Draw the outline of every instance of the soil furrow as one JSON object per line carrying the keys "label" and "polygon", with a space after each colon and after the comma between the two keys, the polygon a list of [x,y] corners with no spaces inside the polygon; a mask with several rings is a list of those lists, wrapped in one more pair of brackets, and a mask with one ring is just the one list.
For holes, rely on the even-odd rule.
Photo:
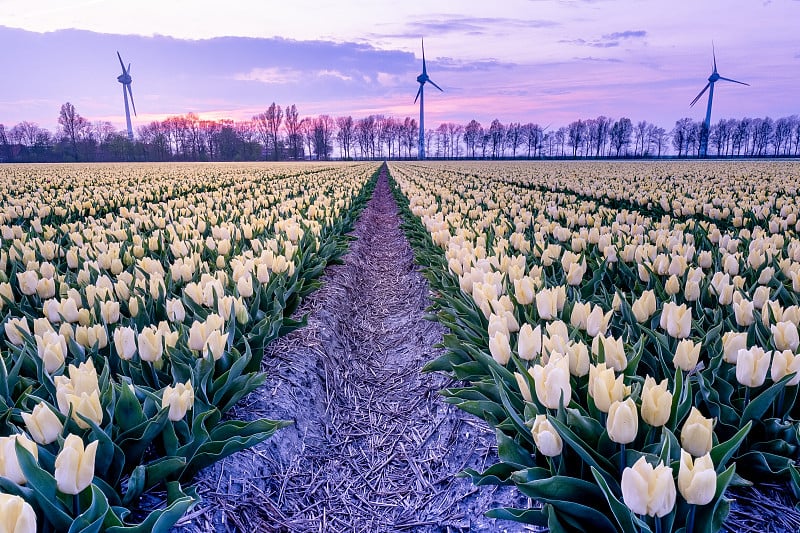
{"label": "soil furrow", "polygon": [[308,326],[274,342],[267,350],[269,381],[236,409],[235,416],[247,418],[266,417],[292,420],[296,423],[260,445],[222,461],[202,474],[199,485],[206,509],[183,527],[193,530],[372,532],[519,531],[523,529],[484,518],[483,512],[496,506],[520,506],[526,504],[508,488],[486,487],[476,490],[467,479],[454,477],[465,467],[480,469],[494,461],[494,435],[480,422],[443,401],[436,392],[450,384],[444,376],[419,373],[421,367],[439,353],[432,347],[440,341],[444,331],[441,325],[423,318],[430,302],[428,286],[413,262],[413,253],[400,228],[400,217],[383,170],[372,197],[354,229],[352,244],[343,264],[327,268],[323,287],[308,300],[300,312],[310,312]]}

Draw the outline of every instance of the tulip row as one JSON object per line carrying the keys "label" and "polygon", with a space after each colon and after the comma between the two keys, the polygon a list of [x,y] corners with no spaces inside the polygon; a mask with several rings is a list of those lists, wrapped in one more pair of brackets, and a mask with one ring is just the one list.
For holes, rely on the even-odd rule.
{"label": "tulip row", "polygon": [[[42,192],[39,196],[9,193],[3,199],[0,250],[0,308],[4,337],[0,365],[0,515],[20,531],[165,531],[198,500],[195,491],[181,486],[200,469],[226,456],[264,440],[288,422],[222,420],[223,414],[266,379],[260,368],[265,343],[303,324],[291,318],[301,299],[315,289],[324,266],[346,251],[347,233],[374,184],[375,164],[301,166],[236,165],[169,167],[127,165],[112,167],[5,168],[0,182]],[[166,501],[137,524],[130,516],[144,490],[166,487]],[[59,182],[56,172],[68,170]]]}
{"label": "tulip row", "polygon": [[[595,527],[611,531],[719,529],[729,507],[723,495],[728,483],[781,478],[800,482],[797,410],[800,249],[796,220],[798,166],[762,165],[731,168],[704,165],[581,165],[391,164],[398,199],[406,207],[406,229],[436,293],[439,320],[452,331],[445,339],[447,354],[427,365],[429,370],[447,371],[468,385],[443,391],[448,400],[496,427],[501,462],[484,472],[469,471],[476,483],[510,483],[545,505],[543,509],[499,509],[493,516],[547,525],[554,530]],[[725,197],[709,197],[706,183],[724,184]],[[754,181],[756,174],[772,179]]]}

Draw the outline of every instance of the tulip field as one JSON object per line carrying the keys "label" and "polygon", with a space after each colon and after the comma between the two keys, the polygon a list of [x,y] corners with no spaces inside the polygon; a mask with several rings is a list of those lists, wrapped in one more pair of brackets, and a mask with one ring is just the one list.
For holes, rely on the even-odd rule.
{"label": "tulip field", "polygon": [[447,401],[485,420],[496,431],[499,461],[482,471],[467,470],[476,485],[512,485],[537,504],[526,508],[497,508],[488,512],[494,517],[548,527],[550,531],[707,532],[720,530],[731,506],[725,489],[757,482],[784,483],[796,503],[800,493],[800,406],[797,401],[800,364],[798,325],[800,321],[800,164],[787,162],[493,163],[389,163],[397,199],[405,215],[405,229],[434,292],[436,317],[450,330],[443,340],[446,353],[428,364],[425,370],[447,372],[462,384],[442,391]]}
{"label": "tulip field", "polygon": [[[188,483],[201,468],[269,437],[288,422],[271,420],[241,421],[224,416],[236,402],[262,384],[266,376],[260,371],[265,343],[304,324],[291,318],[300,301],[316,289],[325,266],[345,253],[348,233],[373,185],[377,164],[214,165],[0,166],[0,311],[3,341],[0,350],[0,531],[143,532],[168,530],[198,499]],[[140,495],[154,490],[161,503],[145,510],[139,507]]]}

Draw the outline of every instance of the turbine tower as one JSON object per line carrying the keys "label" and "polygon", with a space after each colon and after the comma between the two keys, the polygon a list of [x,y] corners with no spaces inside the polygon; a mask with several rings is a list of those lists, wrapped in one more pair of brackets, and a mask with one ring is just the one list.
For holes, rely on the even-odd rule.
{"label": "turbine tower", "polygon": [[707,155],[708,139],[711,123],[711,116],[714,91],[714,86],[717,81],[721,80],[749,86],[749,84],[728,78],[723,77],[718,74],[713,43],[712,44],[713,70],[706,85],[703,89],[694,99],[691,103],[690,108],[694,106],[707,90],[709,90],[708,102],[704,125],[705,129],[702,135],[700,150],[700,157],[704,157]]}
{"label": "turbine tower", "polygon": [[424,128],[424,85],[427,81],[442,92],[444,91],[430,79],[427,73],[424,51],[424,39],[422,42],[422,54],[423,58],[422,73],[416,78],[419,84],[419,89],[414,101],[414,104],[419,99],[420,104],[419,135],[418,159],[425,159]]}
{"label": "turbine tower", "polygon": [[122,84],[125,107],[127,134],[130,141],[134,140],[128,101],[128,94],[130,94],[131,105],[133,106],[134,115],[136,116],[136,111],[131,88],[132,79],[130,75],[130,70],[131,66],[129,62],[127,70],[119,53],[117,50],[117,53],[122,70],[122,74],[117,77],[117,80]]}

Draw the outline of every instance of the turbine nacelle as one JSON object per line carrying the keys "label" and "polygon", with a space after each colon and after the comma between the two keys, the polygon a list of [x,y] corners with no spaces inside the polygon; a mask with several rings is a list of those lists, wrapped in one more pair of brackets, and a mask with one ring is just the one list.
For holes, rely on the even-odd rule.
{"label": "turbine nacelle", "polygon": [[132,82],[132,77],[127,73],[123,73],[117,77],[118,82],[122,83],[123,84],[131,84]]}

